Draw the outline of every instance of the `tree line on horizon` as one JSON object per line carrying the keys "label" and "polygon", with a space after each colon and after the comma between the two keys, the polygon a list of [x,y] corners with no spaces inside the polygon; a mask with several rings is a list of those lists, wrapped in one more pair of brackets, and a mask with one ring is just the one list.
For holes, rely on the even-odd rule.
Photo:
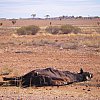
{"label": "tree line on horizon", "polygon": [[[80,18],[87,19],[100,18],[99,16],[89,16],[88,14],[88,17],[78,16],[66,16],[62,15],[64,16],[54,17],[50,17],[50,15],[48,14],[44,16],[46,20],[47,19],[57,19],[55,18],[59,19],[58,18],[61,20],[62,19],[75,18],[76,19]],[[31,16],[35,19],[36,19],[36,14],[32,14]],[[41,19],[43,19],[42,17]]]}
{"label": "tree line on horizon", "polygon": [[[60,19],[58,20],[67,19],[91,19],[100,18],[100,16],[88,16],[90,15],[86,16],[66,16],[64,15],[56,17],[50,17],[50,15],[48,14],[43,17],[45,18],[38,17],[37,18],[35,13],[33,13],[32,15],[31,13],[31,18],[18,18],[21,19]],[[8,18],[0,18],[2,20],[6,20]],[[18,19],[16,18],[11,18],[11,20],[17,19],[16,20]]]}

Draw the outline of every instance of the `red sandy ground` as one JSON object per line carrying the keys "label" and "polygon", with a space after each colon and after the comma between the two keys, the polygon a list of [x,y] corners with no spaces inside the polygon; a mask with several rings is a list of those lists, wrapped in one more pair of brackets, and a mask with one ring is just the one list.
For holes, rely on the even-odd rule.
{"label": "red sandy ground", "polygon": [[51,25],[62,25],[69,24],[81,26],[86,26],[87,25],[91,26],[95,26],[98,24],[96,23],[100,21],[100,18],[96,18],[98,19],[64,19],[60,21],[61,20],[52,20],[54,19],[50,20],[49,19],[45,20],[40,20],[36,19],[38,20],[33,19],[32,21],[32,19],[28,20],[22,19],[24,20],[20,19],[16,20],[16,22],[13,26],[12,21],[13,20],[0,20],[0,23],[3,23],[2,27],[3,26],[8,26],[6,27],[11,26],[9,27],[14,26],[19,26],[17,27],[21,26],[34,25],[40,26],[41,27],[50,25],[50,21],[51,23]]}
{"label": "red sandy ground", "polygon": [[[73,72],[79,72],[79,69],[82,68],[86,71],[88,71],[94,74],[94,78],[89,82],[84,82],[80,84],[75,84],[66,86],[56,87],[41,87],[35,88],[35,87],[24,89],[23,89],[16,87],[0,87],[0,98],[4,98],[0,100],[4,100],[29,100],[75,100],[100,100],[100,88],[96,85],[99,84],[100,86],[100,53],[96,53],[91,50],[79,49],[78,50],[62,49],[59,47],[53,46],[48,44],[44,45],[34,44],[36,45],[31,44],[33,40],[38,43],[42,38],[42,40],[46,40],[60,42],[65,42],[74,38],[70,37],[69,38],[65,35],[55,36],[49,35],[45,36],[41,35],[36,35],[38,36],[20,36],[16,37],[10,36],[1,36],[0,39],[0,45],[1,43],[0,52],[0,68],[7,67],[13,70],[13,72],[9,75],[11,76],[18,75],[22,75],[34,69],[39,68],[53,67],[62,70],[69,70]],[[15,53],[18,51],[32,51],[29,53]]]}
{"label": "red sandy ground", "polygon": [[[64,49],[58,46],[53,45],[54,43],[58,44],[62,43],[66,43],[73,40],[78,41],[79,38],[80,40],[80,37],[69,36],[65,35],[53,35],[55,36],[50,35],[46,35],[26,36],[20,36],[12,35],[8,36],[2,35],[0,37],[0,68],[1,72],[5,67],[6,70],[10,69],[12,71],[9,76],[23,75],[24,74],[28,72],[37,68],[41,68],[52,67],[56,68],[60,70],[68,70],[72,72],[79,72],[80,68],[82,68],[86,71],[92,72],[94,76],[92,80],[88,82],[84,82],[65,86],[57,87],[37,87],[39,88],[33,87],[29,88],[11,87],[0,87],[0,100],[100,100],[100,51],[96,52],[93,47],[80,47],[77,49]],[[22,26],[31,23],[31,20],[27,21],[21,21],[20,19],[20,23],[16,23],[16,26]],[[38,21],[38,25],[42,26],[42,25],[46,26]],[[6,23],[4,26],[13,26],[11,25]],[[92,23],[96,24],[96,21],[91,22],[89,19],[90,23],[88,24]],[[83,20],[84,24],[88,22]],[[0,80],[2,81],[2,76],[0,76]],[[45,22],[49,24],[49,21]],[[58,25],[61,22],[57,22]],[[85,38],[81,38],[84,40],[85,42]],[[16,52],[20,52],[21,53],[16,53]],[[36,21],[35,24],[37,24]],[[100,36],[97,37],[100,38]],[[46,42],[46,44],[43,43]],[[33,24],[34,20],[32,23]],[[54,23],[56,22],[55,20]],[[42,40],[42,45],[41,43]]]}

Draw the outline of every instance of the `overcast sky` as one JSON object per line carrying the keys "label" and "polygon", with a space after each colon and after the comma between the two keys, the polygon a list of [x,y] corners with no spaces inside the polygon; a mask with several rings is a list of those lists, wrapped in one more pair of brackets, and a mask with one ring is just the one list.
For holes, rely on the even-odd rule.
{"label": "overcast sky", "polygon": [[36,14],[36,17],[41,17],[45,18],[43,17],[48,14],[49,15],[51,16],[49,17],[62,16],[60,15],[71,16],[71,15],[78,16],[80,15],[85,16],[100,16],[100,0],[0,0],[0,18],[27,18],[31,17],[31,14]]}

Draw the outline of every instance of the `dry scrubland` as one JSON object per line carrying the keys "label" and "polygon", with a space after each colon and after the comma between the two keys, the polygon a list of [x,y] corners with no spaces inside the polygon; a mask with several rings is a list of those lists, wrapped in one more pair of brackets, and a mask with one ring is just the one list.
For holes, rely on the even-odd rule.
{"label": "dry scrubland", "polygon": [[[53,67],[62,70],[69,70],[73,72],[79,72],[79,69],[82,68],[86,71],[92,72],[94,76],[92,80],[88,82],[76,83],[71,85],[58,87],[30,87],[25,89],[18,87],[2,86],[0,88],[0,100],[53,100],[100,100],[100,36],[99,32],[96,31],[100,26],[97,25],[97,21],[100,21],[100,19],[96,19],[92,20],[88,19],[83,20],[77,19],[70,19],[72,20],[66,19],[68,20],[61,20],[63,21],[55,20],[17,20],[16,24],[12,25],[11,21],[7,20],[2,20],[3,25],[1,26],[0,27],[0,80],[2,83],[2,77],[6,74],[10,74],[7,76],[19,76],[24,74],[34,69],[39,68]],[[77,26],[78,26],[82,29],[82,33],[76,34],[71,33],[71,34],[52,35],[46,32],[45,29],[50,24],[48,23],[52,22],[52,26],[57,25],[71,24]],[[16,34],[16,29],[22,26],[32,25],[36,25],[40,26],[41,30],[35,35],[20,35],[20,36]]]}

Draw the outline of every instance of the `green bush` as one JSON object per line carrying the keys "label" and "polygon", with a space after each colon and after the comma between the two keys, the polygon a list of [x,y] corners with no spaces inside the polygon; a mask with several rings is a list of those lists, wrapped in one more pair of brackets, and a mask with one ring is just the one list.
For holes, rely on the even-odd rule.
{"label": "green bush", "polygon": [[58,34],[60,30],[60,28],[56,26],[50,26],[45,29],[46,31],[47,32],[53,34]]}
{"label": "green bush", "polygon": [[67,24],[68,25],[65,25],[61,26],[61,32],[64,34],[73,33],[71,32],[75,33],[79,33],[80,32],[80,28]]}
{"label": "green bush", "polygon": [[22,27],[17,30],[17,34],[20,35],[34,35],[41,29],[37,26],[31,25],[30,26]]}

